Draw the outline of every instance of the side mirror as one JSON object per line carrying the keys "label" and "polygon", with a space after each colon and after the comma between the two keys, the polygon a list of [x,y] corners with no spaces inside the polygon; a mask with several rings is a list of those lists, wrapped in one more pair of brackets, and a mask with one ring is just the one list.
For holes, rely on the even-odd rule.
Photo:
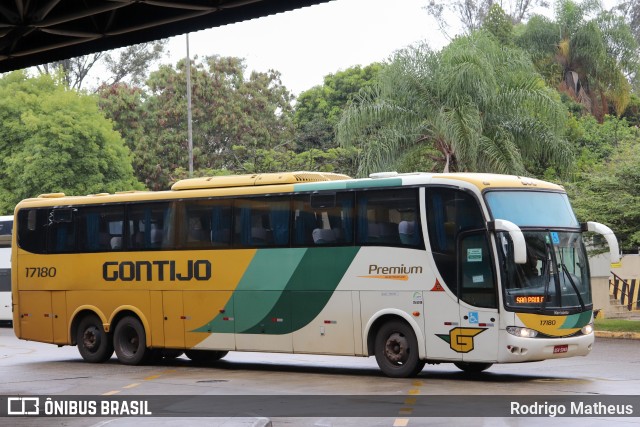
{"label": "side mirror", "polygon": [[515,224],[507,220],[497,219],[493,221],[487,223],[489,231],[499,231],[508,232],[512,240],[514,249],[514,262],[517,264],[525,264],[527,260],[526,244],[524,236],[520,228]]}
{"label": "side mirror", "polygon": [[606,240],[610,250],[610,257],[611,263],[618,263],[620,260],[619,247],[618,242],[616,237],[612,230],[608,227],[600,223],[594,222],[588,222],[585,224],[581,224],[583,231],[588,231],[597,233],[603,236]]}

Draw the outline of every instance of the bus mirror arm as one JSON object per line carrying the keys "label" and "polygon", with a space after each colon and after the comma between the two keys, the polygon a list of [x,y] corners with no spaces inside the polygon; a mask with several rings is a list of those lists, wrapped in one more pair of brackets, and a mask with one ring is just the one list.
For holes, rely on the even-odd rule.
{"label": "bus mirror arm", "polygon": [[500,219],[493,220],[487,223],[489,231],[499,231],[508,232],[512,240],[514,249],[514,262],[517,264],[525,264],[527,260],[526,242],[523,234],[520,228],[515,224],[509,221]]}
{"label": "bus mirror arm", "polygon": [[619,245],[616,237],[612,230],[607,226],[597,222],[588,222],[585,224],[581,224],[583,231],[588,231],[597,233],[603,236],[607,242],[610,252],[611,263],[618,263],[620,259]]}

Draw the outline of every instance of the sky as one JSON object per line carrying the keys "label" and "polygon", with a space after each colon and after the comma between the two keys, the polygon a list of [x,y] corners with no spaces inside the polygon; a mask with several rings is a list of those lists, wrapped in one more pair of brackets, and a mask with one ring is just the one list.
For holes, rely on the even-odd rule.
{"label": "sky", "polygon": [[[272,16],[196,32],[189,35],[189,53],[191,58],[216,55],[244,58],[248,71],[266,72],[270,69],[280,71],[283,85],[296,95],[317,85],[322,84],[324,76],[357,65],[365,66],[377,61],[386,60],[394,51],[420,41],[425,41],[434,49],[438,50],[447,44],[448,40],[440,31],[435,21],[423,8],[429,0],[334,0],[330,2]],[[175,63],[186,56],[186,37],[182,35],[171,38],[167,47],[168,53],[163,63]]]}

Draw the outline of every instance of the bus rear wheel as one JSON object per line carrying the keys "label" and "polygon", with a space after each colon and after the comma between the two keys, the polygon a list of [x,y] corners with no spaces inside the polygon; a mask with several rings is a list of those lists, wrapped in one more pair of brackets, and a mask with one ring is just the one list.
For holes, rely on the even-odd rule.
{"label": "bus rear wheel", "polygon": [[419,359],[418,345],[417,340],[412,328],[407,323],[397,320],[384,323],[376,334],[374,350],[377,363],[385,375],[396,378],[402,378],[415,376],[423,369],[425,362]]}
{"label": "bus rear wheel", "polygon": [[79,323],[76,335],[76,341],[79,353],[85,361],[93,363],[102,363],[110,359],[114,351],[112,340],[110,335],[105,332],[101,321],[98,316],[91,314],[83,317]]}
{"label": "bus rear wheel", "polygon": [[120,363],[128,365],[137,365],[146,361],[151,354],[151,350],[146,347],[146,334],[143,326],[137,318],[132,316],[128,316],[121,319],[116,326],[114,333],[114,346],[116,355]]}
{"label": "bus rear wheel", "polygon": [[195,350],[186,350],[185,355],[191,360],[199,363],[214,362],[220,360],[228,354],[228,351],[221,351]]}
{"label": "bus rear wheel", "polygon": [[467,373],[479,373],[488,369],[494,364],[490,363],[468,362],[454,362],[455,366]]}

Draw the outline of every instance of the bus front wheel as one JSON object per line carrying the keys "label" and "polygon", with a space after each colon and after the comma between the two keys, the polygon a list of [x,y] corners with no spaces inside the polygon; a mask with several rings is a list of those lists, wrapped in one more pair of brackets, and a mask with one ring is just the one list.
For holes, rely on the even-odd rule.
{"label": "bus front wheel", "polygon": [[128,365],[137,365],[143,363],[151,353],[151,350],[146,347],[146,336],[144,328],[140,321],[136,317],[128,316],[121,319],[116,326],[114,333],[114,345],[116,356],[121,363]]}
{"label": "bus front wheel", "polygon": [[76,337],[76,341],[78,348],[80,354],[85,361],[93,363],[102,363],[110,359],[114,351],[113,345],[110,335],[106,333],[98,316],[92,314],[83,317],[78,326]]}
{"label": "bus front wheel", "polygon": [[398,378],[411,377],[416,375],[423,369],[425,362],[419,359],[418,344],[414,331],[407,323],[398,320],[394,320],[384,323],[376,334],[375,343],[375,355],[377,363],[384,374],[390,377]]}

